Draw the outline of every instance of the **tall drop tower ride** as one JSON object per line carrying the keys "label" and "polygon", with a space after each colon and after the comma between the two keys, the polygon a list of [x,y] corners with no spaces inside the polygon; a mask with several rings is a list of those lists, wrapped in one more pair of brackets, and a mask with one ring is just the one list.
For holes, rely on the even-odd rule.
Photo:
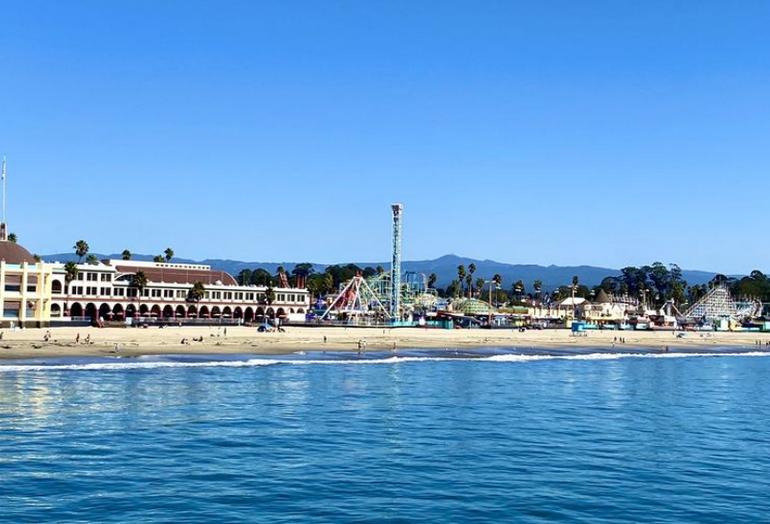
{"label": "tall drop tower ride", "polygon": [[393,320],[400,320],[401,266],[402,227],[402,218],[404,206],[400,203],[396,203],[391,206],[392,210],[393,230],[392,260],[391,275],[391,280],[390,313]]}

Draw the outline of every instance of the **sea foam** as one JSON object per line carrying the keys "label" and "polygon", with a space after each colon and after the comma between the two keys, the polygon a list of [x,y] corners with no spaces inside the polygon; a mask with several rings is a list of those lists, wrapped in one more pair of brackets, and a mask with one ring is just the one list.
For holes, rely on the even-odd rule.
{"label": "sea foam", "polygon": [[749,351],[751,352],[731,352],[687,353],[683,352],[661,353],[607,353],[555,354],[499,354],[488,356],[441,356],[400,356],[396,355],[380,358],[289,359],[255,358],[244,360],[219,360],[187,361],[118,359],[109,362],[61,363],[0,364],[0,373],[40,371],[112,371],[175,368],[243,368],[282,365],[297,365],[301,366],[320,365],[380,365],[431,362],[464,362],[471,361],[483,363],[522,363],[554,360],[601,361],[625,359],[698,358],[709,357],[713,358],[726,357],[769,357],[770,352]]}

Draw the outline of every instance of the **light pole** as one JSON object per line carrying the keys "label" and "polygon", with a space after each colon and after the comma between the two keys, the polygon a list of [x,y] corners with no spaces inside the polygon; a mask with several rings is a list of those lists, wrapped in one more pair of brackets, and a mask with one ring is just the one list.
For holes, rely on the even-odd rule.
{"label": "light pole", "polygon": [[[489,288],[488,293],[488,300],[490,311],[488,317],[488,322],[491,329],[492,322],[492,314],[493,316],[492,309],[493,306],[492,301],[492,285],[495,285],[496,289],[500,289],[500,285],[494,280],[484,280],[484,284],[488,284]],[[481,294],[481,289],[480,292]],[[482,296],[484,295],[479,295]]]}
{"label": "light pole", "polygon": [[646,313],[647,308],[646,299],[647,293],[650,292],[650,289],[643,288],[640,291],[642,295],[642,313]]}

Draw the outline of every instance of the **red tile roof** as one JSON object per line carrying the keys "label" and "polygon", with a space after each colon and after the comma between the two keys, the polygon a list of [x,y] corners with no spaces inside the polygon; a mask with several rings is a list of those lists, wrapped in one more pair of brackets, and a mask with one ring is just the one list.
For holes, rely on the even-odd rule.
{"label": "red tile roof", "polygon": [[196,282],[201,282],[205,285],[213,285],[218,281],[225,285],[237,285],[237,281],[229,274],[222,271],[159,267],[151,267],[124,265],[117,265],[116,270],[120,273],[135,273],[141,271],[146,275],[148,281],[157,283],[158,282],[185,284],[193,284]]}
{"label": "red tile roof", "polygon": [[2,240],[0,243],[0,260],[4,260],[6,263],[13,264],[19,264],[26,262],[33,264],[35,263],[35,259],[25,248],[18,244],[7,240]]}

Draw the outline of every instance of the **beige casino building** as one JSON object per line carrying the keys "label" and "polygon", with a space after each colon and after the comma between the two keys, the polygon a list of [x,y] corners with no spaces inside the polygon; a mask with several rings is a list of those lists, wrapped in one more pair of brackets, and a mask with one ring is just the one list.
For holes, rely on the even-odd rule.
{"label": "beige casino building", "polygon": [[36,261],[32,254],[22,246],[9,240],[5,224],[0,224],[0,327],[42,327],[49,324],[52,303],[53,265]]}

